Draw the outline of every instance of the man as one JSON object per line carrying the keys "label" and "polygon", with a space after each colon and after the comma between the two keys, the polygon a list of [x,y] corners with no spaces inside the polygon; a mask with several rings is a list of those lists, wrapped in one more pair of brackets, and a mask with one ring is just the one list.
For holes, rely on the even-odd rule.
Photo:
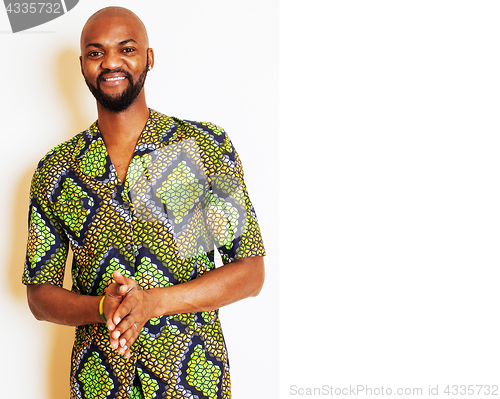
{"label": "man", "polygon": [[[40,162],[32,180],[27,254],[23,281],[27,286],[28,303],[36,319],[77,327],[72,357],[71,398],[230,398],[229,366],[217,308],[259,293],[264,280],[264,249],[254,210],[245,188],[241,163],[228,137],[220,127],[209,123],[192,122],[166,116],[147,107],[143,85],[147,75],[154,65],[154,54],[149,45],[145,27],[136,15],[123,7],[107,7],[92,15],[82,30],[80,63],[83,76],[97,103],[98,119],[90,128],[50,151]],[[69,245],[74,253],[72,271],[73,287],[71,292],[61,287]],[[214,264],[214,245],[218,248],[225,265],[216,269]]]}

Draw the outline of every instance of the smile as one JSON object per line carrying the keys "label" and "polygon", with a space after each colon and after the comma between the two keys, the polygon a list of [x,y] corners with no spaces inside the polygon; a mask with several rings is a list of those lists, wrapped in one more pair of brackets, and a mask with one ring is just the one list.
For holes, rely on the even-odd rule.
{"label": "smile", "polygon": [[115,77],[113,78],[109,78],[103,79],[106,81],[114,81],[126,79],[126,77]]}

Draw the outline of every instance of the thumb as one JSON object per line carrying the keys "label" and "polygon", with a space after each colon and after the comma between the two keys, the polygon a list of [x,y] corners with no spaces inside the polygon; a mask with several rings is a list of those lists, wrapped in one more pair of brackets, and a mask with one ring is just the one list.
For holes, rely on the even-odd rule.
{"label": "thumb", "polygon": [[123,275],[118,271],[114,271],[113,274],[113,278],[116,284],[115,286],[116,294],[120,295],[124,295],[128,293],[134,286],[134,281],[128,278]]}
{"label": "thumb", "polygon": [[120,272],[115,270],[112,275],[114,280],[117,284],[124,285],[122,284],[127,284],[127,280],[125,276],[123,276]]}

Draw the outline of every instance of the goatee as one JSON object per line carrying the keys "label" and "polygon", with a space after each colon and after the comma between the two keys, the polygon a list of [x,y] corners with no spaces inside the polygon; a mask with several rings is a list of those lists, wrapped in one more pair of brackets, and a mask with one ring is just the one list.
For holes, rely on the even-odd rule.
{"label": "goatee", "polygon": [[[89,89],[99,104],[104,108],[112,112],[119,113],[125,111],[136,99],[139,95],[144,85],[148,70],[148,63],[146,63],[146,67],[139,77],[136,83],[134,84],[132,76],[129,72],[122,70],[118,68],[112,71],[108,70],[100,73],[96,80],[96,86],[89,82],[85,76],[84,79]],[[128,81],[129,83],[124,91],[120,94],[116,96],[112,96],[105,93],[101,90],[100,85],[101,81],[103,81],[103,75],[107,73],[116,73],[118,72],[123,73]]]}

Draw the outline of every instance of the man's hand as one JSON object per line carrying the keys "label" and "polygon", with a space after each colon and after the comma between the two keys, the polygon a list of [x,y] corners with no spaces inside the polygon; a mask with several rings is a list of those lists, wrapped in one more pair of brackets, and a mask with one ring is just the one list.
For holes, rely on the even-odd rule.
{"label": "man's hand", "polygon": [[119,285],[113,282],[107,289],[105,293],[105,298],[103,304],[103,308],[104,316],[107,321],[106,323],[109,330],[109,326],[114,325],[111,320],[111,318],[114,314],[118,308],[122,301],[124,295],[121,294],[121,291],[127,289],[123,286]]}
{"label": "man's hand", "polygon": [[147,291],[141,290],[135,280],[126,277],[117,271],[113,273],[114,283],[109,286],[106,292],[106,297],[109,297],[109,307],[110,313],[107,313],[107,307],[105,299],[105,315],[107,315],[107,326],[110,332],[110,341],[112,348],[116,350],[127,358],[130,358],[130,348],[137,338],[145,323],[152,317],[147,299],[148,299]]}
{"label": "man's hand", "polygon": [[136,340],[145,323],[153,317],[182,313],[200,312],[213,310],[245,298],[258,295],[264,281],[264,262],[261,256],[242,258],[215,269],[199,277],[184,283],[166,287],[158,287],[147,290],[141,290],[135,280],[126,277],[116,271],[112,274],[115,282],[109,286],[106,293],[122,299],[113,314],[106,313],[108,330],[109,328],[111,346],[124,356],[130,357],[130,347]]}

